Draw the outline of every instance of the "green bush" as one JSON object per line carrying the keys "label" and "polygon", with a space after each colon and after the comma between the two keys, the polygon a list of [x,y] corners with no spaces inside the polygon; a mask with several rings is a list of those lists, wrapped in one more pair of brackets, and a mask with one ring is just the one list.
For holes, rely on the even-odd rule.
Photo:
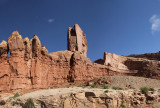
{"label": "green bush", "polygon": [[121,106],[122,108],[126,108],[128,107],[124,104],[121,104]]}
{"label": "green bush", "polygon": [[25,104],[25,107],[23,108],[35,108],[34,103],[32,98],[31,98],[27,99],[27,100]]}
{"label": "green bush", "polygon": [[94,84],[90,86],[93,88],[94,88],[98,87]]}
{"label": "green bush", "polygon": [[102,87],[104,89],[108,89],[108,86],[105,84],[103,84]]}
{"label": "green bush", "polygon": [[143,87],[142,86],[141,91],[143,94],[148,93],[149,89],[148,87]]}
{"label": "green bush", "polygon": [[17,101],[13,101],[12,104],[12,106],[14,106],[18,104],[18,102]]}
{"label": "green bush", "polygon": [[103,92],[107,93],[110,91],[106,90]]}
{"label": "green bush", "polygon": [[112,89],[116,90],[120,90],[120,88],[118,87],[113,86]]}
{"label": "green bush", "polygon": [[17,93],[15,94],[14,94],[13,98],[16,98],[20,96],[20,95],[21,94]]}
{"label": "green bush", "polygon": [[154,105],[154,102],[151,102],[151,105]]}
{"label": "green bush", "polygon": [[84,85],[82,84],[78,84],[78,87],[84,87]]}

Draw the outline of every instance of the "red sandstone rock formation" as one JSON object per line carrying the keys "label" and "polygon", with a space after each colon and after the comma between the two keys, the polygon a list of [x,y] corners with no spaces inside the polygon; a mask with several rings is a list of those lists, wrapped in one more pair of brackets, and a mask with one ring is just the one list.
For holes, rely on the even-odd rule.
{"label": "red sandstone rock formation", "polygon": [[152,78],[160,79],[160,62],[157,60],[153,60],[152,61],[153,57],[149,58],[141,58],[135,57],[137,58],[132,57],[120,56],[118,55],[105,52],[104,55],[104,61],[103,59],[104,65],[106,65],[110,67],[110,69],[111,69],[121,73],[125,72],[125,73],[129,72],[127,73],[138,76],[142,76]]}
{"label": "red sandstone rock formation", "polygon": [[[70,78],[73,76],[71,68],[73,59],[74,52],[68,51],[61,51],[52,53],[48,53],[48,51],[45,47],[41,47],[41,43],[38,37],[36,36],[35,36],[30,40],[27,38],[22,39],[21,35],[19,35],[18,31],[14,31],[10,37],[8,39],[8,45],[7,47],[7,42],[3,41],[0,45],[0,56],[1,60],[0,65],[0,91],[3,92],[18,91],[26,89],[28,89],[47,88],[48,86],[52,86],[61,83],[65,83],[70,82],[72,78],[73,79],[72,83],[76,78],[77,77]],[[7,54],[10,50],[10,55],[7,61]],[[75,76],[79,76],[79,73],[76,73]],[[87,60],[89,58],[83,57]],[[84,56],[83,54],[80,55]],[[82,80],[81,78],[80,81]]]}
{"label": "red sandstone rock formation", "polygon": [[0,62],[2,62],[6,60],[7,58],[8,49],[7,42],[6,41],[2,41],[2,43],[0,43]]}
{"label": "red sandstone rock formation", "polygon": [[[159,68],[159,61],[129,57],[120,56],[113,54],[105,53],[104,58],[101,62],[101,64],[91,62],[89,58],[87,58],[87,45],[86,36],[77,24],[73,28],[75,29],[69,28],[68,31],[68,51],[61,51],[50,53],[48,51],[43,45],[42,47],[39,38],[35,35],[30,41],[27,37],[23,39],[21,35],[19,35],[18,31],[14,31],[8,39],[8,43],[4,41],[0,44],[0,92],[14,92],[32,89],[38,89],[47,88],[51,86],[54,86],[61,83],[76,82],[88,81],[96,77],[114,75],[136,75],[154,78],[160,79]],[[10,56],[7,57],[8,52],[10,52]],[[152,68],[156,69],[154,72]]]}
{"label": "red sandstone rock formation", "polygon": [[128,57],[120,56],[118,55],[105,52],[104,53],[104,65],[106,65],[116,68],[120,70],[125,70],[123,71],[128,70],[128,68],[124,63],[125,60],[126,62],[127,58]]}
{"label": "red sandstone rock formation", "polygon": [[9,85],[9,79],[10,75],[8,71],[9,71],[9,63],[7,61],[7,57],[8,49],[7,42],[6,41],[2,41],[2,43],[0,45],[0,91],[5,90],[7,92]]}
{"label": "red sandstone rock formation", "polygon": [[75,23],[74,28],[70,27],[68,29],[68,34],[67,38],[68,42],[68,50],[72,51],[75,52],[73,51],[78,51],[83,54],[84,54],[85,57],[87,57],[87,50],[88,48],[86,36],[81,29],[77,23],[76,25]]}

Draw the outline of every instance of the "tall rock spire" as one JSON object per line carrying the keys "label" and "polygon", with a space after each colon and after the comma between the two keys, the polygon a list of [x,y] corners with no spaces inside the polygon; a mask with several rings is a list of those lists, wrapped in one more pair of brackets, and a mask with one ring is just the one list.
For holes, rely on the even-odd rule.
{"label": "tall rock spire", "polygon": [[70,27],[68,29],[67,39],[68,43],[68,50],[75,52],[73,51],[78,51],[82,53],[82,55],[83,53],[86,58],[87,54],[87,50],[88,48],[86,36],[81,29],[77,23],[76,25],[75,23],[74,28]]}
{"label": "tall rock spire", "polygon": [[24,46],[22,37],[20,36],[22,35],[19,35],[18,31],[14,31],[8,39],[8,43],[10,52],[12,53],[12,51],[19,50],[21,51],[24,50]]}
{"label": "tall rock spire", "polygon": [[0,59],[3,59],[1,58],[6,59],[7,58],[8,48],[7,42],[3,40],[0,44]]}

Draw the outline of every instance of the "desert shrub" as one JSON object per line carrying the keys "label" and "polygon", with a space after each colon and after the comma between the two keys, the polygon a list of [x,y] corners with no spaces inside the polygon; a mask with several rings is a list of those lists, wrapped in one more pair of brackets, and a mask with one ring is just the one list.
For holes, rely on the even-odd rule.
{"label": "desert shrub", "polygon": [[84,87],[86,86],[82,84],[78,84],[78,87]]}
{"label": "desert shrub", "polygon": [[39,101],[41,105],[41,108],[48,108],[45,103],[46,102],[44,102],[40,100]]}
{"label": "desert shrub", "polygon": [[1,100],[0,103],[1,106],[6,104],[7,103],[3,100]]}
{"label": "desert shrub", "polygon": [[124,104],[121,104],[121,106],[122,108],[126,108],[128,107]]}
{"label": "desert shrub", "polygon": [[32,98],[31,98],[27,99],[27,100],[25,104],[25,107],[23,108],[35,108],[34,103]]}
{"label": "desert shrub", "polygon": [[148,87],[141,87],[141,93],[146,94],[144,93],[148,93],[149,89]]}
{"label": "desert shrub", "polygon": [[155,91],[154,88],[149,88],[149,91]]}
{"label": "desert shrub", "polygon": [[18,102],[17,101],[13,101],[11,104],[13,105],[11,106],[14,106],[18,104]]}
{"label": "desert shrub", "polygon": [[104,89],[108,89],[108,86],[105,84],[103,84],[102,87]]}
{"label": "desert shrub", "polygon": [[106,90],[103,92],[107,93],[110,91]]}
{"label": "desert shrub", "polygon": [[49,85],[46,89],[50,89]]}
{"label": "desert shrub", "polygon": [[112,89],[116,90],[120,90],[120,88],[118,87],[113,86]]}
{"label": "desert shrub", "polygon": [[90,86],[93,88],[94,88],[98,87],[94,84]]}
{"label": "desert shrub", "polygon": [[82,87],[82,85],[80,84],[78,84],[78,87]]}
{"label": "desert shrub", "polygon": [[14,94],[13,98],[16,98],[20,96],[20,95],[21,94],[17,93],[15,94]]}
{"label": "desert shrub", "polygon": [[154,102],[151,102],[151,105],[154,105]]}

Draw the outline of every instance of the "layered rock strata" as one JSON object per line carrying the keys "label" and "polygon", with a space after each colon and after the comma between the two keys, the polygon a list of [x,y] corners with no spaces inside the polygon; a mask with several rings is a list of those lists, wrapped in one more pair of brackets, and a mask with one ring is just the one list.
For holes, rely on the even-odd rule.
{"label": "layered rock strata", "polygon": [[[125,73],[129,72],[127,73],[132,73],[132,75],[138,76],[142,76],[150,78],[160,79],[160,62],[157,58],[157,60],[153,60],[153,58],[155,59],[156,57],[152,57],[150,58],[149,56],[140,58],[137,57],[138,55],[135,57],[120,56],[118,55],[105,52],[104,54],[104,58],[103,61],[104,65],[106,65],[110,67],[110,69],[114,70],[121,73],[125,72]],[[157,55],[157,53],[154,54]],[[154,55],[153,53],[152,55]]]}

